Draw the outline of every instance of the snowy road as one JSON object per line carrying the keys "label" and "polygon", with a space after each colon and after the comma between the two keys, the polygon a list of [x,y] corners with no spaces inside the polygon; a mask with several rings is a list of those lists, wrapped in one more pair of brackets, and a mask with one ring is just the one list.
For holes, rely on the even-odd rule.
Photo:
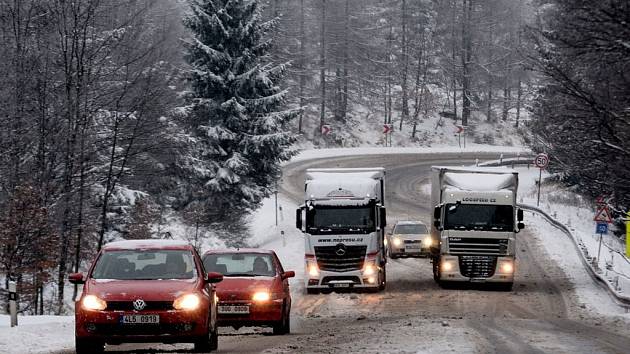
{"label": "snowy road", "polygon": [[[433,282],[429,259],[407,259],[391,260],[388,264],[388,283],[386,292],[378,294],[352,294],[304,295],[298,282],[294,282],[293,334],[289,336],[270,336],[266,330],[241,330],[238,334],[223,330],[218,353],[302,353],[306,352],[329,353],[361,352],[366,353],[440,353],[447,352],[480,353],[627,353],[630,347],[630,323],[627,316],[604,314],[589,304],[584,304],[566,275],[546,252],[543,246],[544,238],[528,229],[518,235],[517,276],[513,292],[493,291],[482,286],[443,290]],[[473,161],[454,154],[431,158],[414,155],[401,155],[341,157],[295,163],[286,166],[282,193],[297,202],[303,195],[303,170],[309,167],[340,167],[383,166],[387,168],[387,205],[390,222],[398,218],[418,218],[429,221],[429,201],[420,186],[428,179],[431,164],[464,164]],[[149,346],[161,352],[187,352],[187,346]],[[594,296],[600,297],[603,305],[613,307],[605,291],[594,288]],[[130,351],[147,346],[125,346],[108,347],[108,351]],[[566,258],[577,257],[568,242]],[[578,275],[586,271],[578,266],[571,270]],[[292,249],[298,260],[303,248]]]}

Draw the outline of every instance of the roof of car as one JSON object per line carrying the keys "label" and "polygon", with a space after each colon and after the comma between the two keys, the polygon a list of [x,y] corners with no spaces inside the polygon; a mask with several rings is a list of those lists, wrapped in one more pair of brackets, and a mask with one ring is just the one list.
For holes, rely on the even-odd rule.
{"label": "roof of car", "polygon": [[213,249],[209,250],[204,253],[204,256],[210,254],[217,254],[238,253],[250,253],[269,254],[273,254],[274,252],[275,251],[265,249],[253,248],[238,248],[236,249]]}
{"label": "roof of car", "polygon": [[396,225],[419,225],[417,224],[425,225],[425,223],[421,221],[414,221],[408,220],[404,220],[402,221],[398,221],[397,220]]}
{"label": "roof of car", "polygon": [[103,250],[125,250],[148,249],[157,249],[180,250],[190,250],[192,247],[189,242],[178,240],[150,239],[144,239],[140,240],[128,240],[111,242],[103,246]]}

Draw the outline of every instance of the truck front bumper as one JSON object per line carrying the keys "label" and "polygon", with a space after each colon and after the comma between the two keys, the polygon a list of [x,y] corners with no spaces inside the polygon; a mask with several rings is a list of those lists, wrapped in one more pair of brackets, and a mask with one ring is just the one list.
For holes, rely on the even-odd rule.
{"label": "truck front bumper", "polygon": [[[444,281],[467,282],[509,283],[514,282],[515,261],[513,256],[487,256],[465,255],[460,256],[442,255],[440,261],[440,280]],[[489,261],[492,258],[497,260]]]}
{"label": "truck front bumper", "polygon": [[379,286],[379,279],[378,272],[368,275],[358,269],[357,271],[340,272],[320,271],[318,277],[308,276],[305,281],[305,285],[307,289],[316,289],[320,290],[329,289],[348,289],[371,288],[375,288]]}

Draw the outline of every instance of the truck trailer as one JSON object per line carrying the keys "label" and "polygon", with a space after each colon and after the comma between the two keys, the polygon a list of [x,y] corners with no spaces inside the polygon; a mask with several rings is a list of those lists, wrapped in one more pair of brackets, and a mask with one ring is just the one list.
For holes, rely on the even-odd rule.
{"label": "truck trailer", "polygon": [[296,227],[305,234],[305,286],[308,293],[316,293],[340,288],[363,289],[370,291],[384,290],[386,282],[386,258],[384,244],[386,222],[384,168],[336,168],[334,169],[307,169],[305,181],[305,203],[296,210]]}
{"label": "truck trailer", "polygon": [[516,234],[524,228],[522,211],[517,206],[518,172],[508,168],[450,167],[433,166],[432,171],[432,189],[431,198],[433,210],[431,230],[432,246],[431,251],[434,280],[442,286],[450,282],[480,282],[495,283],[507,290],[512,288],[514,279],[516,248]]}

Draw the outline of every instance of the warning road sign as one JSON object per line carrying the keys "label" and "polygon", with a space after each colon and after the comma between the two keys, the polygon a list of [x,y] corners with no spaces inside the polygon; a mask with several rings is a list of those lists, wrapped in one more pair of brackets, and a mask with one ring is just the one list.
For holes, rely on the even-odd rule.
{"label": "warning road sign", "polygon": [[612,220],[608,207],[604,206],[599,208],[598,207],[596,214],[593,220],[599,223],[612,223]]}
{"label": "warning road sign", "polygon": [[332,131],[332,127],[329,125],[322,125],[321,128],[321,134],[324,135],[329,135]]}

